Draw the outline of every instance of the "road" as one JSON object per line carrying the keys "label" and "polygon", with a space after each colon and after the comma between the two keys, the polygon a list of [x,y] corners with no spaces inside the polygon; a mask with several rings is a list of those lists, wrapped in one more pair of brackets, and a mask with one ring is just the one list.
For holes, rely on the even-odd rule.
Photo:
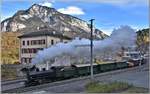
{"label": "road", "polygon": [[[110,75],[98,76],[95,77],[95,80],[97,80],[102,83],[110,82],[115,81],[119,81],[126,82],[130,84],[134,84],[132,85],[139,87],[149,88],[149,64],[145,64],[147,65],[140,66],[138,69],[130,71],[117,73],[115,74]],[[44,93],[78,93],[85,92],[85,86],[89,81],[89,79],[84,79],[86,80],[81,80],[75,81],[68,83],[62,84],[64,85],[51,86],[44,88],[42,88],[40,89],[27,92],[28,93],[41,93],[39,94]]]}
{"label": "road", "polygon": [[149,88],[149,72],[148,65],[146,69],[146,67],[140,70],[136,71],[129,72],[125,73],[127,72],[117,75],[113,76],[110,78],[108,79],[113,81],[115,80],[118,81],[122,81],[127,82],[136,86],[140,87]]}

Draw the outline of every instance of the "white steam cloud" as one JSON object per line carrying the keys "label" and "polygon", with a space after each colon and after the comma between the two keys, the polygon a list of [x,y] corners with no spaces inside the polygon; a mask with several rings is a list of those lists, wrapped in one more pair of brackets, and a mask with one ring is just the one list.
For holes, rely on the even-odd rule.
{"label": "white steam cloud", "polygon": [[[32,59],[32,64],[41,63],[46,63],[47,60],[50,60],[58,56],[64,55],[75,56],[77,57],[80,56],[80,58],[89,57],[90,53],[90,47],[78,47],[81,45],[90,45],[90,40],[88,39],[75,39],[68,43],[59,43],[55,45],[43,50],[44,51],[39,51],[35,57],[35,58]],[[108,50],[106,48],[112,49],[110,50],[112,51],[116,51],[120,49],[122,47],[129,47],[135,44],[136,37],[136,33],[135,32],[131,27],[127,26],[121,26],[120,28],[116,29],[114,29],[111,35],[107,39],[101,40],[94,40],[93,43],[94,56],[101,55],[101,51],[102,53],[104,50]]]}

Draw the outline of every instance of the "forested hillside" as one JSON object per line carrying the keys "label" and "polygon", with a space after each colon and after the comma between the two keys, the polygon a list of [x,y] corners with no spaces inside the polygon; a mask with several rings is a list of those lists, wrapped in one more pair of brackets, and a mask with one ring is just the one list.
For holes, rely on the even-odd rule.
{"label": "forested hillside", "polygon": [[16,37],[21,34],[17,32],[2,32],[1,35],[1,54],[2,64],[11,64],[18,63],[19,59],[19,39]]}
{"label": "forested hillside", "polygon": [[137,31],[137,43],[139,50],[140,50],[144,53],[148,52],[149,45],[150,41],[149,34],[149,28],[145,29],[144,29]]}

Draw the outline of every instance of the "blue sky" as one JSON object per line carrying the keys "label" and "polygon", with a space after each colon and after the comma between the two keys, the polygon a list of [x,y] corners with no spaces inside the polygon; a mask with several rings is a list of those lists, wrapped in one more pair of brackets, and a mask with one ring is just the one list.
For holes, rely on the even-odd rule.
{"label": "blue sky", "polygon": [[59,11],[63,13],[69,14],[80,18],[86,21],[88,21],[92,18],[96,19],[95,20],[94,25],[95,23],[95,27],[96,27],[108,34],[110,34],[113,29],[118,27],[121,25],[128,25],[135,29],[140,29],[149,27],[148,16],[148,0],[2,0],[1,5],[1,18],[2,20],[13,15],[19,10],[23,10],[28,9],[31,5],[35,3],[37,4],[41,4],[41,5],[55,8]]}

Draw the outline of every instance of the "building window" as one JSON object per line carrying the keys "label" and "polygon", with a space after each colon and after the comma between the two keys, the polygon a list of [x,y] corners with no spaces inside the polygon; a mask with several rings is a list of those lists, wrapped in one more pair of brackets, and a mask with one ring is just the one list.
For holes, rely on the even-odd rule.
{"label": "building window", "polygon": [[21,58],[21,62],[24,63],[31,63],[32,62],[32,58]]}
{"label": "building window", "polygon": [[63,39],[61,37],[60,42],[63,42]]}
{"label": "building window", "polygon": [[27,41],[27,45],[29,45],[29,41]]}
{"label": "building window", "polygon": [[27,49],[24,49],[24,53],[27,53]]}
{"label": "building window", "polygon": [[42,44],[45,44],[45,40],[42,40]]}
{"label": "building window", "polygon": [[36,49],[33,49],[33,53],[36,53],[37,52]]}
{"label": "building window", "polygon": [[67,43],[67,41],[63,42],[66,43]]}
{"label": "building window", "polygon": [[22,41],[22,45],[25,45],[25,41]]}
{"label": "building window", "polygon": [[31,58],[27,58],[27,63],[31,63]]}
{"label": "building window", "polygon": [[37,40],[39,46],[41,44],[41,40]]}
{"label": "building window", "polygon": [[24,62],[27,63],[27,58],[24,58]]}
{"label": "building window", "polygon": [[24,49],[21,49],[21,53],[24,53]]}
{"label": "building window", "polygon": [[31,40],[31,45],[33,45],[33,40]]}
{"label": "building window", "polygon": [[29,58],[29,63],[31,63],[32,59],[33,58]]}
{"label": "building window", "polygon": [[38,50],[43,50],[43,48],[39,48]]}
{"label": "building window", "polygon": [[51,45],[55,44],[54,43],[54,40],[51,40]]}
{"label": "building window", "polygon": [[26,53],[26,49],[22,49],[22,53]]}
{"label": "building window", "polygon": [[32,49],[29,49],[29,53],[32,53]]}
{"label": "building window", "polygon": [[23,50],[22,48],[21,53],[24,53],[24,49]]}
{"label": "building window", "polygon": [[27,45],[31,45],[29,44],[34,45],[40,45],[45,44],[45,40],[31,40],[31,44],[30,41],[27,41]]}
{"label": "building window", "polygon": [[37,53],[39,49],[40,50],[43,50],[43,48],[29,48],[27,49],[21,49],[21,53],[28,53],[26,54],[31,53]]}
{"label": "building window", "polygon": [[21,63],[25,62],[24,61],[23,57],[22,59],[21,57]]}

